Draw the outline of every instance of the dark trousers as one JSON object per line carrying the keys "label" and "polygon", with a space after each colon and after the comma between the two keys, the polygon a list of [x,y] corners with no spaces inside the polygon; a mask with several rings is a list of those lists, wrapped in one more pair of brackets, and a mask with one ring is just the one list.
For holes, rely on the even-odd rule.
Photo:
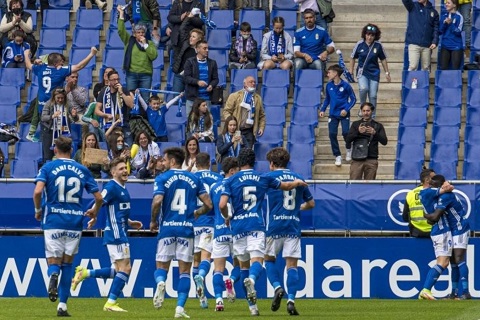
{"label": "dark trousers", "polygon": [[247,142],[249,147],[253,149],[253,147],[256,141],[256,139],[253,133],[253,128],[248,128],[250,129],[241,129],[241,133],[243,137],[244,136]]}

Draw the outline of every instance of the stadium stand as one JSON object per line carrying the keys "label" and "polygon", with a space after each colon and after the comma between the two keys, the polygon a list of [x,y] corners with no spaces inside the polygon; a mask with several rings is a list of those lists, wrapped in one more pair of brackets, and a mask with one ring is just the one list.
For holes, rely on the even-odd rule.
{"label": "stadium stand", "polygon": [[38,165],[37,161],[29,159],[16,159],[11,162],[11,172],[10,174],[11,178],[35,178],[38,172]]}
{"label": "stadium stand", "polygon": [[232,30],[234,27],[234,11],[232,10],[226,10],[210,9],[208,13],[208,18],[216,23],[217,29],[225,29]]}
{"label": "stadium stand", "polygon": [[[69,11],[65,10],[46,9],[43,13],[42,20],[42,29],[61,29],[68,30],[70,27],[70,22]],[[42,41],[41,39],[40,45]]]}
{"label": "stadium stand", "polygon": [[290,79],[289,70],[276,69],[272,69],[270,70],[263,70],[262,83],[264,87],[270,87],[268,88],[275,87],[284,87],[288,89],[290,85]]}
{"label": "stadium stand", "polygon": [[76,28],[89,29],[95,29],[99,30],[103,29],[103,12],[100,10],[92,10],[79,8],[76,13]]}

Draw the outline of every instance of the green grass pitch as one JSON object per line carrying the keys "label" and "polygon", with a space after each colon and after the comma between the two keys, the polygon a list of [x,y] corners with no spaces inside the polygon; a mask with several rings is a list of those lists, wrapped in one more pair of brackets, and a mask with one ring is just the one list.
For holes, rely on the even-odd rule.
{"label": "green grass pitch", "polygon": [[[480,320],[480,304],[476,300],[464,301],[456,301],[444,300],[434,301],[412,300],[390,300],[370,299],[358,300],[338,299],[334,300],[330,299],[317,300],[311,299],[297,299],[296,306],[300,316],[293,319],[361,320]],[[119,313],[103,312],[103,306],[107,298],[69,298],[68,311],[72,315],[71,319],[84,319],[88,320],[97,319],[108,320],[127,319],[132,320],[155,319],[173,319],[176,302],[174,299],[167,299],[161,310],[154,310],[151,299],[123,298],[119,300],[119,305],[129,311],[125,313]],[[0,298],[0,319],[12,319],[16,320],[31,319],[59,319],[56,315],[56,309],[57,303],[52,303],[46,298]],[[210,309],[201,309],[197,299],[188,299],[185,310],[192,319],[244,319],[251,318],[246,301],[242,299],[232,304],[225,300],[225,312],[214,312],[214,299],[209,300]],[[270,310],[271,300],[264,299],[257,301],[261,318],[276,319],[289,319],[293,318],[286,313],[286,299],[282,300],[282,307],[275,313]]]}

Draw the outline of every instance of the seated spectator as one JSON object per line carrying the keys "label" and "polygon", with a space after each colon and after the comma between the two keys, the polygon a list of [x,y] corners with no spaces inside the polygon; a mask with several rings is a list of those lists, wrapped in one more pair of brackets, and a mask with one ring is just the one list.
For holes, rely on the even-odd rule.
{"label": "seated spectator", "polygon": [[145,179],[148,174],[148,166],[151,158],[158,158],[160,155],[160,149],[158,146],[145,131],[141,131],[135,138],[135,142],[132,147],[132,151],[131,155],[133,159],[131,163],[132,165],[132,172],[137,178],[141,179]]}
{"label": "seated spectator", "polygon": [[[95,179],[101,179],[102,164],[92,163],[85,157],[86,149],[89,148],[100,149],[98,141],[94,133],[88,131],[83,137],[81,147],[75,154],[73,159],[79,163],[80,163],[89,169]],[[109,163],[108,158],[105,158],[104,165]]]}
{"label": "seated spectator", "polygon": [[257,42],[251,34],[251,25],[247,22],[243,22],[240,26],[240,35],[233,40],[229,55],[229,61],[230,59],[229,68],[232,69],[253,69],[256,67],[257,51]]}
{"label": "seated spectator", "polygon": [[148,169],[148,173],[145,179],[150,179],[150,178],[154,179],[159,175],[165,171],[165,166],[163,163],[163,158],[160,154],[160,156],[151,158],[147,168]]}
{"label": "seated spectator", "polygon": [[214,142],[213,125],[213,118],[208,108],[206,101],[198,98],[194,100],[192,110],[188,116],[187,132],[187,136],[192,136],[196,138],[199,142]]}
{"label": "seated spectator", "polygon": [[162,100],[157,96],[151,96],[149,100],[147,105],[141,96],[139,96],[139,100],[140,104],[147,114],[147,118],[150,124],[155,132],[156,137],[154,142],[168,142],[168,134],[166,125],[165,114],[169,111],[170,107],[178,101],[182,96],[183,98],[183,93],[172,99],[165,105],[161,106]]}
{"label": "seated spectator", "polygon": [[258,70],[280,68],[284,70],[288,70],[292,68],[293,64],[292,59],[294,55],[292,38],[288,33],[284,31],[284,26],[285,22],[283,17],[275,17],[273,20],[273,30],[263,35],[261,51],[261,60],[258,64]]}
{"label": "seated spectator", "polygon": [[71,136],[70,128],[70,124],[78,121],[78,116],[75,109],[70,107],[67,101],[67,94],[63,88],[58,88],[53,91],[50,99],[43,108],[41,118],[41,140],[43,144],[43,153],[44,161],[50,160],[54,157],[53,148],[55,139],[61,136]]}
{"label": "seated spectator", "polygon": [[78,85],[78,72],[72,72],[66,79],[65,90],[67,93],[67,98],[69,105],[77,111],[77,114],[81,115],[85,113],[87,106],[89,102],[89,96],[88,89],[84,87]]}
{"label": "seated spectator", "polygon": [[218,163],[222,163],[225,158],[230,157],[238,157],[241,148],[249,147],[245,136],[243,136],[238,128],[238,123],[237,119],[233,116],[228,116],[225,120],[223,129],[222,134],[218,136],[216,144],[217,151],[220,156]]}
{"label": "seated spectator", "polygon": [[[107,142],[109,151],[108,156],[110,161],[118,157],[124,157],[127,161],[127,170],[130,175],[131,169],[130,163],[131,159],[131,151],[129,147],[125,144],[125,140],[122,132],[114,132],[108,136]],[[102,169],[103,171],[108,173],[111,177],[108,166],[104,166]]]}
{"label": "seated spectator", "polygon": [[25,33],[21,30],[15,30],[12,35],[13,40],[9,42],[3,50],[2,59],[2,68],[24,68],[26,67],[24,59],[24,54],[25,50],[30,49],[30,45],[25,41],[26,37]]}
{"label": "seated spectator", "polygon": [[0,33],[2,34],[1,41],[2,48],[5,49],[7,45],[13,38],[13,32],[17,30],[21,30],[26,34],[25,40],[30,46],[31,56],[34,56],[37,50],[37,42],[33,34],[33,23],[31,13],[24,11],[24,6],[22,0],[11,0],[9,4],[9,10],[3,17],[0,23]]}
{"label": "seated spectator", "polygon": [[335,45],[325,29],[315,25],[315,12],[311,9],[306,9],[303,15],[305,23],[305,27],[300,28],[295,33],[294,38],[295,70],[304,69],[308,69],[325,70],[328,55],[335,51]]}
{"label": "seated spectator", "polygon": [[461,14],[457,12],[458,4],[458,0],[446,0],[445,3],[446,12],[442,16],[439,32],[440,36],[442,34],[440,48],[440,70],[459,70],[463,67],[461,65],[464,53],[464,48],[462,36],[463,26],[463,18]]}
{"label": "seated spectator", "polygon": [[197,171],[198,170],[196,166],[196,156],[200,151],[199,142],[195,137],[191,136],[186,140],[184,148],[185,148],[185,159],[183,164],[182,165],[182,169],[193,173]]}
{"label": "seated spectator", "polygon": [[104,70],[102,77],[103,80],[95,85],[93,89],[93,95],[94,99],[96,99],[101,90],[105,87],[108,86],[108,73],[111,71],[115,71],[115,69],[111,67],[106,67]]}

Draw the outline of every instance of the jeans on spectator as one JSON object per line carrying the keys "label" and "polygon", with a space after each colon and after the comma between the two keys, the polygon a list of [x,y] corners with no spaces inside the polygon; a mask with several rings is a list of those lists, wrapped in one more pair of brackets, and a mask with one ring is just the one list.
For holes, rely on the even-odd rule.
{"label": "jeans on spectator", "polygon": [[464,20],[463,21],[463,28],[465,32],[465,42],[466,48],[470,48],[471,42],[471,19],[472,3],[470,2],[471,3],[460,4],[458,8],[459,13],[461,14]]}
{"label": "jeans on spectator", "polygon": [[[339,147],[339,143],[337,138],[338,132],[338,126],[340,122],[342,129],[342,134],[344,141],[349,131],[350,122],[349,117],[329,117],[328,124],[329,137],[331,144],[332,152],[335,157],[341,156],[341,152]],[[350,149],[352,144],[346,144],[346,149]]]}
{"label": "jeans on spectator", "polygon": [[350,180],[375,180],[378,167],[378,159],[366,159],[360,161],[356,160],[352,160],[350,167]]}
{"label": "jeans on spectator", "polygon": [[462,63],[463,56],[464,52],[463,50],[450,50],[442,48],[440,51],[440,60],[439,62],[441,71],[442,70],[460,70],[462,67],[461,63]]}
{"label": "jeans on spectator", "polygon": [[409,44],[408,47],[409,66],[408,69],[409,71],[413,71],[417,70],[420,58],[421,62],[422,70],[426,70],[428,71],[430,70],[431,58],[431,51],[429,47],[421,47],[417,45],[411,44]]}
{"label": "jeans on spectator", "polygon": [[323,64],[325,64],[325,62],[324,62],[319,59],[315,60],[311,63],[310,64],[306,62],[307,61],[303,58],[295,58],[294,62],[295,66],[295,70],[306,69],[322,70],[324,69]]}
{"label": "jeans on spectator", "polygon": [[173,73],[173,78],[172,91],[179,92],[184,92],[185,88],[184,78],[183,75]]}
{"label": "jeans on spectator", "polygon": [[360,101],[361,105],[366,102],[367,102],[367,94],[369,98],[369,102],[376,108],[377,102],[377,95],[379,83],[378,81],[371,80],[366,77],[363,75],[358,78],[358,84],[360,96]]}
{"label": "jeans on spectator", "polygon": [[[152,80],[152,76],[151,74],[143,73],[135,73],[127,71],[126,74],[126,81],[127,89],[131,92],[137,89],[138,88],[142,88],[151,89]],[[147,102],[149,100],[150,94],[149,92],[141,92],[141,95],[143,99]],[[159,72],[161,71],[156,71]]]}

